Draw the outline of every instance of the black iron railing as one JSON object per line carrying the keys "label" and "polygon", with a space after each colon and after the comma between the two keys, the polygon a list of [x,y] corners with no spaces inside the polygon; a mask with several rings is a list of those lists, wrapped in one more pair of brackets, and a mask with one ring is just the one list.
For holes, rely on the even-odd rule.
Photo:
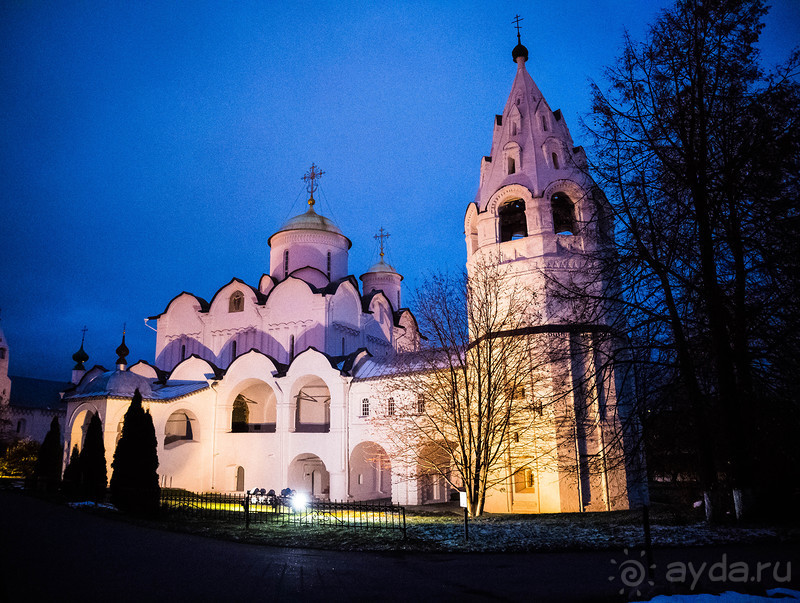
{"label": "black iron railing", "polygon": [[307,502],[300,496],[287,497],[252,494],[198,493],[181,490],[163,489],[161,497],[161,505],[164,510],[186,516],[243,523],[248,527],[252,523],[270,523],[286,525],[310,525],[360,529],[398,530],[406,537],[406,525],[405,508],[387,501],[371,501],[351,502],[312,500]]}

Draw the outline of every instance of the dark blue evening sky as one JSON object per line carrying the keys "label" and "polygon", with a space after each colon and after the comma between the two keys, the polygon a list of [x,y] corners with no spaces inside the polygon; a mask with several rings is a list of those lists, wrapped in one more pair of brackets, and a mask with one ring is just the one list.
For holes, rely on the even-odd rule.
{"label": "dark blue evening sky", "polygon": [[[349,270],[358,277],[378,256],[373,236],[382,225],[390,232],[389,260],[405,277],[406,295],[430,269],[458,270],[464,263],[463,214],[476,192],[481,157],[490,151],[493,115],[502,111],[515,71],[510,52],[517,41],[511,21],[516,13],[523,15],[523,41],[530,50],[529,70],[553,109],[562,108],[577,145],[583,141],[577,118],[589,110],[588,79],[602,80],[602,69],[616,58],[625,27],[638,39],[665,2],[637,0],[577,0],[573,2],[297,2],[287,6],[271,2],[4,2],[0,8],[0,129],[0,185],[2,192],[0,283],[1,324],[11,347],[11,374],[68,380],[84,324],[90,363],[112,367],[124,322],[131,361],[153,359],[156,335],[144,326],[143,317],[157,314],[183,289],[208,299],[235,275],[254,286],[269,267],[268,238],[287,218],[305,210],[302,176],[313,160],[325,171],[318,210],[335,221],[353,242]],[[763,37],[764,62],[771,65],[787,57],[800,29],[797,0],[775,0]]]}

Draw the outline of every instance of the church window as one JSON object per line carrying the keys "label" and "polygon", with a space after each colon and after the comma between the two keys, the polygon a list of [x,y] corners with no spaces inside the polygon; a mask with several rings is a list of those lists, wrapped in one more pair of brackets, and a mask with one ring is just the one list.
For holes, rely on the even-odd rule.
{"label": "church window", "polygon": [[519,443],[519,433],[517,432],[515,432],[513,436],[513,439],[514,443]]}
{"label": "church window", "polygon": [[244,487],[245,481],[245,471],[242,466],[238,466],[236,472],[236,491],[240,492],[244,491],[245,485]]}
{"label": "church window", "polygon": [[236,359],[237,355],[237,342],[234,340],[231,345],[231,362]]}
{"label": "church window", "polygon": [[417,414],[424,414],[426,410],[426,402],[424,394],[419,394],[417,397]]}
{"label": "church window", "polygon": [[290,359],[293,359],[295,354],[295,339],[294,335],[290,335],[289,344],[289,355]]}
{"label": "church window", "polygon": [[363,485],[364,481],[364,477],[362,473],[359,473],[357,477],[357,481],[359,485]]}
{"label": "church window", "polygon": [[329,250],[327,253],[327,276],[329,280],[331,276],[331,253]]}
{"label": "church window", "polygon": [[509,157],[508,160],[507,173],[510,175],[515,173],[515,160],[513,157]]}
{"label": "church window", "polygon": [[171,414],[166,423],[165,430],[165,435],[164,442],[165,446],[171,444],[178,442],[194,440],[193,434],[194,428],[193,423],[196,423],[196,419],[186,411],[178,411]]}
{"label": "church window", "polygon": [[244,294],[240,291],[236,291],[229,297],[229,312],[242,312],[244,309]]}
{"label": "church window", "polygon": [[341,342],[341,355],[344,356],[345,354],[345,339],[346,338],[342,337]]}
{"label": "church window", "polygon": [[388,405],[387,409],[388,415],[393,416],[396,414],[396,406],[394,398],[389,398],[388,401]]}
{"label": "church window", "polygon": [[514,122],[512,124],[512,136],[518,135],[517,134],[517,124],[518,123]]}
{"label": "church window", "polygon": [[181,349],[181,360],[184,360],[186,357],[186,345],[184,344],[182,344]]}
{"label": "church window", "polygon": [[239,394],[234,401],[231,417],[231,431],[234,433],[248,432],[249,415],[249,411],[246,398]]}
{"label": "church window", "polygon": [[543,114],[540,118],[541,120],[541,126],[543,131],[547,131],[548,130],[546,118]]}
{"label": "church window", "polygon": [[288,275],[289,269],[289,251],[285,249],[284,254],[284,277],[285,279]]}
{"label": "church window", "polygon": [[575,234],[575,223],[574,206],[570,198],[564,193],[558,192],[553,195],[551,199],[551,205],[553,217],[554,230],[555,234],[571,235]]}
{"label": "church window", "polygon": [[527,236],[527,226],[525,212],[525,202],[520,199],[507,202],[500,207],[498,213],[499,217],[500,237],[500,242],[504,242],[519,239]]}
{"label": "church window", "polygon": [[0,348],[0,359],[5,359],[6,355],[6,349],[4,348]]}
{"label": "church window", "polygon": [[559,169],[559,162],[557,153],[553,152],[555,153],[552,153],[552,158],[553,166],[555,169]]}
{"label": "church window", "polygon": [[17,423],[16,430],[17,435],[21,435],[25,433],[26,422],[25,419],[19,419]]}
{"label": "church window", "polygon": [[370,412],[370,403],[369,398],[364,398],[362,399],[361,408],[361,416],[365,416],[363,417],[369,416]]}
{"label": "church window", "polygon": [[401,300],[400,293],[400,291],[398,291],[397,294],[397,307],[399,310]]}

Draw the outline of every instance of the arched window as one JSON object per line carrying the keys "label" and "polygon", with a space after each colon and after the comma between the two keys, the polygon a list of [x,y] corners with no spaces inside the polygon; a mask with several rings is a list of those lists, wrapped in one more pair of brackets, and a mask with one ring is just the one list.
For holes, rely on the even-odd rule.
{"label": "arched window", "polygon": [[164,442],[165,446],[171,444],[178,442],[194,440],[193,434],[194,428],[193,424],[197,420],[185,411],[176,411],[170,415],[166,423],[165,430],[165,435]]}
{"label": "arched window", "polygon": [[520,199],[516,199],[508,202],[501,206],[498,210],[500,231],[500,242],[504,242],[519,239],[527,236],[527,226],[525,212],[525,202]]}
{"label": "arched window", "polygon": [[231,431],[235,433],[248,432],[249,414],[249,410],[247,405],[247,401],[242,395],[238,395],[234,401],[231,418]]}
{"label": "arched window", "polygon": [[369,398],[363,398],[362,401],[361,412],[361,416],[365,416],[363,417],[369,416],[370,412],[370,403]]}
{"label": "arched window", "polygon": [[236,291],[229,297],[229,312],[242,312],[244,309],[244,294],[240,291]]}
{"label": "arched window", "polygon": [[388,401],[388,406],[387,411],[388,415],[393,416],[396,414],[396,406],[394,398],[389,398]]}
{"label": "arched window", "polygon": [[290,359],[293,359],[295,354],[295,339],[294,335],[290,335],[289,344],[289,355]]}
{"label": "arched window", "polygon": [[559,169],[559,162],[557,153],[553,152],[552,155],[552,160],[553,166],[555,169]]}
{"label": "arched window", "polygon": [[181,349],[181,360],[184,360],[186,357],[186,345],[184,344],[182,344]]}
{"label": "arched window", "polygon": [[331,276],[331,251],[327,251],[327,276],[329,280]]}
{"label": "arched window", "polygon": [[285,279],[288,275],[289,269],[289,251],[285,249],[284,254],[284,277]]}
{"label": "arched window", "polygon": [[554,227],[554,232],[557,234],[574,235],[576,231],[574,205],[569,197],[565,194],[561,192],[556,192],[551,198],[551,204]]}

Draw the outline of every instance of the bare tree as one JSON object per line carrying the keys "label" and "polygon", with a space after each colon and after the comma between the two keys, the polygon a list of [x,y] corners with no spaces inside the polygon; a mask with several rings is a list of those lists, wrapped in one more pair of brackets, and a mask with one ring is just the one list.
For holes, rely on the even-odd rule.
{"label": "bare tree", "polygon": [[533,464],[531,458],[515,458],[535,432],[534,423],[541,410],[530,395],[537,379],[536,369],[539,362],[529,336],[519,335],[529,323],[535,306],[535,297],[529,290],[514,283],[514,278],[499,263],[486,261],[468,275],[433,274],[417,291],[414,304],[421,331],[427,337],[420,350],[397,355],[392,362],[394,377],[385,396],[390,405],[375,424],[405,461],[407,471],[423,483],[427,476],[435,476],[466,490],[469,515],[477,516],[483,513],[487,489],[507,480],[509,466],[522,473]]}
{"label": "bare tree", "polygon": [[598,403],[598,394],[603,388],[612,389],[603,373],[595,368],[603,362],[594,356],[576,355],[575,342],[584,336],[568,326],[543,325],[538,314],[542,301],[528,280],[488,253],[474,264],[469,273],[456,276],[434,274],[418,289],[414,304],[421,331],[427,338],[420,350],[395,356],[390,363],[393,376],[383,394],[388,406],[373,423],[383,439],[390,439],[394,458],[403,458],[406,472],[425,487],[427,476],[435,476],[466,492],[467,508],[471,516],[482,515],[489,489],[533,493],[538,475],[548,472],[556,482],[568,476],[579,492],[585,486],[587,501],[589,488],[604,488],[608,500],[608,467],[619,462],[621,438],[610,426],[617,424]]}

